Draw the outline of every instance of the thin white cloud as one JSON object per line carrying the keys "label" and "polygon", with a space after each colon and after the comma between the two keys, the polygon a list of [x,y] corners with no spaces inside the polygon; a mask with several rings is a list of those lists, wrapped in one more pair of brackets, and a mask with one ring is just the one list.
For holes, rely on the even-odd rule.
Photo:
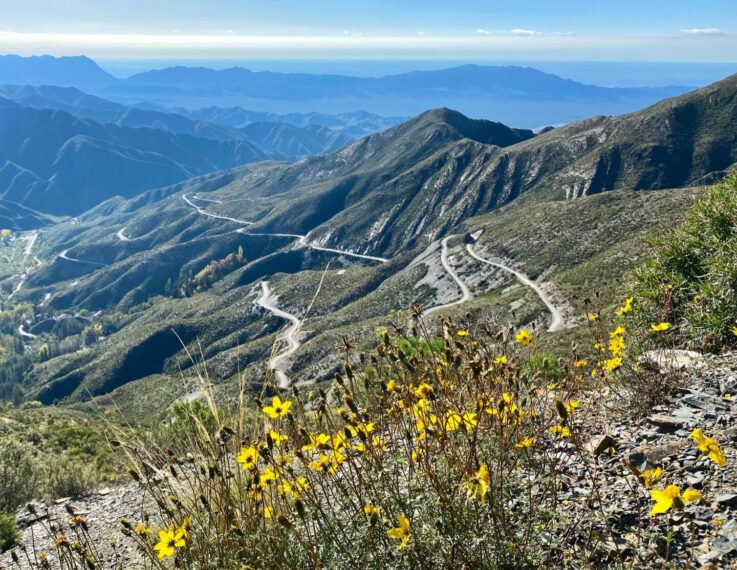
{"label": "thin white cloud", "polygon": [[511,33],[515,35],[526,36],[533,36],[540,35],[540,32],[534,30],[528,29],[519,28],[515,28],[510,30],[510,34]]}
{"label": "thin white cloud", "polygon": [[690,35],[713,36],[722,36],[727,34],[720,29],[716,28],[689,28],[687,29],[681,29],[682,33]]}
{"label": "thin white cloud", "polygon": [[732,36],[698,38],[682,34],[664,37],[591,35],[557,36],[552,33],[537,35],[533,41],[520,41],[528,36],[505,33],[450,35],[419,34],[393,35],[358,34],[350,29],[345,36],[339,32],[331,35],[261,35],[229,34],[224,31],[217,35],[165,34],[108,34],[11,32],[0,30],[0,53],[14,53],[22,55],[50,54],[59,56],[84,54],[98,59],[111,58],[221,58],[231,59],[240,57],[289,58],[305,59],[309,58],[420,57],[424,54],[451,59],[486,56],[531,59],[564,59],[586,53],[594,59],[610,59],[614,57],[630,57],[636,60],[651,58],[666,60],[697,59],[709,61],[713,58],[714,42],[721,42],[722,56],[737,61],[737,45],[727,40]]}
{"label": "thin white cloud", "polygon": [[483,35],[487,36],[492,35],[492,32],[488,30],[481,28],[479,28],[475,30],[475,32],[476,34]]}

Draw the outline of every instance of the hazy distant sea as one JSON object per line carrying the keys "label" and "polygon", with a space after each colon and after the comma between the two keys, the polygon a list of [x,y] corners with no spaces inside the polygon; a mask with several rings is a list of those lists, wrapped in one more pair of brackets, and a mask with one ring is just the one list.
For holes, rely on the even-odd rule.
{"label": "hazy distant sea", "polygon": [[518,65],[527,66],[585,83],[610,87],[652,87],[670,85],[703,86],[737,72],[737,63],[677,63],[645,62],[584,62],[514,61],[392,60],[166,60],[101,60],[97,62],[109,72],[118,77],[125,77],[148,70],[178,65],[217,68],[240,66],[257,71],[296,72],[316,74],[332,74],[374,77],[418,70],[441,69],[471,63],[482,65]]}

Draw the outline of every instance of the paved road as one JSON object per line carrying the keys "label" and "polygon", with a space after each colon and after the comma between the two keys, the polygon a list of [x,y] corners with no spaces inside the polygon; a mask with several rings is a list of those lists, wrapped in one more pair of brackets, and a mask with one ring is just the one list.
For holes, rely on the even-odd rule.
{"label": "paved road", "polygon": [[252,225],[253,222],[230,217],[209,212],[194,203],[188,198],[186,194],[183,194],[182,197],[185,202],[200,213],[205,216],[220,219],[233,222],[237,224],[244,225]]}
{"label": "paved road", "polygon": [[130,241],[130,238],[129,238],[124,234],[126,227],[123,227],[117,232],[116,236],[120,241],[124,241],[125,242]]}
{"label": "paved road", "polygon": [[441,310],[464,303],[471,299],[472,295],[467,285],[463,282],[455,271],[451,266],[448,259],[449,248],[448,245],[449,240],[456,236],[452,235],[444,238],[441,243],[441,263],[446,271],[458,286],[461,292],[461,297],[457,300],[450,303],[435,306],[425,311],[425,314],[429,315],[437,311]]}
{"label": "paved road", "polygon": [[58,257],[65,260],[78,263],[94,265],[102,267],[106,267],[106,265],[102,263],[91,261],[82,260],[74,258],[69,257],[67,254],[69,250],[67,249],[59,253]]}
{"label": "paved road", "polygon": [[18,282],[13,290],[8,297],[8,300],[12,299],[16,293],[18,293],[24,284],[26,279],[27,279],[27,275],[28,274],[25,273],[18,275],[20,278],[19,282]]}
{"label": "paved road", "polygon": [[38,232],[34,232],[24,237],[27,241],[26,246],[24,250],[24,258],[31,254],[33,248],[38,237]]}
{"label": "paved road", "polygon": [[486,259],[478,255],[474,250],[472,244],[467,244],[466,248],[469,254],[475,259],[481,262],[503,270],[512,274],[524,285],[532,289],[539,297],[546,306],[551,314],[552,318],[548,331],[553,332],[560,330],[566,326],[561,312],[555,305],[552,300],[537,284],[524,274],[512,268],[500,263]]}
{"label": "paved road", "polygon": [[387,263],[388,259],[380,257],[354,253],[350,251],[332,248],[327,248],[316,245],[308,241],[308,236],[296,234],[282,233],[256,233],[246,232],[243,230],[237,230],[245,235],[258,236],[283,237],[288,238],[297,239],[300,245],[303,245],[312,249],[325,252],[372,261],[376,261],[382,263]]}
{"label": "paved road", "polygon": [[22,324],[18,326],[18,331],[21,336],[22,337],[32,339],[36,339],[37,335],[30,333],[26,331],[25,330]]}
{"label": "paved road", "polygon": [[296,337],[301,325],[300,319],[294,315],[278,308],[275,304],[276,298],[270,289],[268,281],[261,281],[262,292],[256,302],[257,304],[279,317],[289,321],[291,325],[284,335],[281,338],[277,337],[277,341],[282,340],[286,341],[287,345],[286,350],[280,352],[271,358],[268,365],[270,370],[274,372],[277,382],[278,388],[287,388],[290,382],[286,374],[287,367],[287,359],[298,350],[300,343]]}

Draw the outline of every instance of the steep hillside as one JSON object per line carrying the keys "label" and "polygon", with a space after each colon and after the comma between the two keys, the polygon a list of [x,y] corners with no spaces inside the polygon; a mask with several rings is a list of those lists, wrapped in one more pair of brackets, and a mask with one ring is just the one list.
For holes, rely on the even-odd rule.
{"label": "steep hillside", "polygon": [[[36,211],[31,210],[17,203],[0,199],[0,229],[9,229],[15,231],[32,229],[44,226],[52,223],[52,220],[47,216]],[[2,180],[0,180],[0,185],[2,185]]]}
{"label": "steep hillside", "polygon": [[77,214],[116,194],[129,197],[148,189],[167,185],[199,174],[265,159],[266,155],[254,145],[244,140],[222,142],[200,137],[168,133],[159,129],[137,129],[102,124],[74,117],[66,113],[22,107],[6,99],[0,99],[0,181],[0,197],[51,214]]}
{"label": "steep hillside", "polygon": [[258,122],[271,122],[284,123],[300,127],[313,126],[327,127],[357,138],[390,128],[406,120],[401,117],[386,117],[363,111],[356,111],[336,114],[318,113],[291,113],[281,114],[251,111],[238,107],[223,108],[219,107],[209,107],[192,110],[180,108],[175,111],[199,121],[215,122],[239,128]]}
{"label": "steep hillside", "polygon": [[[721,174],[735,162],[735,77],[708,88],[662,103],[638,113],[614,118],[598,117],[537,135],[440,109],[351,144],[330,155],[306,159],[295,164],[261,163],[151,191],[131,200],[113,199],[69,222],[44,230],[37,246],[42,262],[25,276],[14,300],[35,305],[35,315],[22,325],[31,345],[49,338],[42,323],[64,313],[105,321],[105,337],[37,363],[23,379],[25,392],[46,402],[112,392],[144,405],[139,396],[153,384],[167,387],[149,404],[161,408],[167,393],[189,390],[186,371],[183,386],[170,378],[192,366],[172,330],[188,345],[201,347],[213,375],[224,382],[246,368],[248,380],[258,386],[264,372],[253,364],[264,360],[285,320],[301,321],[328,265],[320,295],[297,339],[280,334],[293,350],[273,370],[290,379],[313,381],[329,376],[335,363],[326,357],[342,336],[363,343],[388,316],[418,302],[434,315],[472,313],[551,331],[551,340],[574,337],[583,297],[600,288],[605,303],[612,295],[609,285],[638,259],[643,233],[674,222],[694,195],[688,187]],[[616,155],[622,159],[602,177],[600,164]],[[82,338],[71,332],[62,342],[74,346]],[[397,313],[399,327],[406,323],[406,313]],[[719,147],[727,152],[703,151]]]}

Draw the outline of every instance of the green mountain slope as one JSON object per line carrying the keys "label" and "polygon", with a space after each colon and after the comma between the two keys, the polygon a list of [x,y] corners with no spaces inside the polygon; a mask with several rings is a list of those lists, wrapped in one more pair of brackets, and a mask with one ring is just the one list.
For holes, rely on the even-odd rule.
{"label": "green mountain slope", "polygon": [[[612,118],[598,117],[538,135],[487,122],[472,121],[453,111],[437,110],[347,146],[330,155],[306,159],[296,164],[261,163],[144,193],[133,200],[110,200],[71,223],[59,224],[43,232],[39,247],[44,263],[29,274],[16,299],[37,306],[29,327],[63,312],[105,322],[105,338],[34,365],[24,381],[26,393],[47,402],[113,393],[132,400],[152,382],[163,382],[172,399],[188,390],[190,363],[172,330],[176,330],[185,344],[201,347],[212,371],[227,393],[229,379],[243,370],[256,385],[263,381],[262,364],[285,321],[262,307],[262,281],[268,281],[279,308],[302,319],[328,263],[323,291],[303,327],[299,348],[290,360],[289,377],[304,382],[328,377],[336,364],[328,358],[332,346],[344,336],[363,343],[396,312],[415,304],[446,307],[440,314],[472,312],[520,324],[548,327],[551,318],[540,294],[511,277],[512,266],[540,283],[545,297],[559,308],[566,325],[552,339],[574,335],[583,297],[601,289],[604,303],[611,295],[611,283],[638,259],[643,234],[674,222],[692,199],[691,185],[719,176],[735,162],[735,77],[708,88],[665,102],[635,114]],[[498,260],[507,270],[477,261],[466,248],[469,233],[478,238],[473,250],[487,260]],[[459,305],[450,305],[465,298],[459,280],[471,298]],[[183,384],[174,380],[180,368],[185,370]],[[405,326],[406,313],[394,321]],[[232,261],[241,249],[242,261]]]}

